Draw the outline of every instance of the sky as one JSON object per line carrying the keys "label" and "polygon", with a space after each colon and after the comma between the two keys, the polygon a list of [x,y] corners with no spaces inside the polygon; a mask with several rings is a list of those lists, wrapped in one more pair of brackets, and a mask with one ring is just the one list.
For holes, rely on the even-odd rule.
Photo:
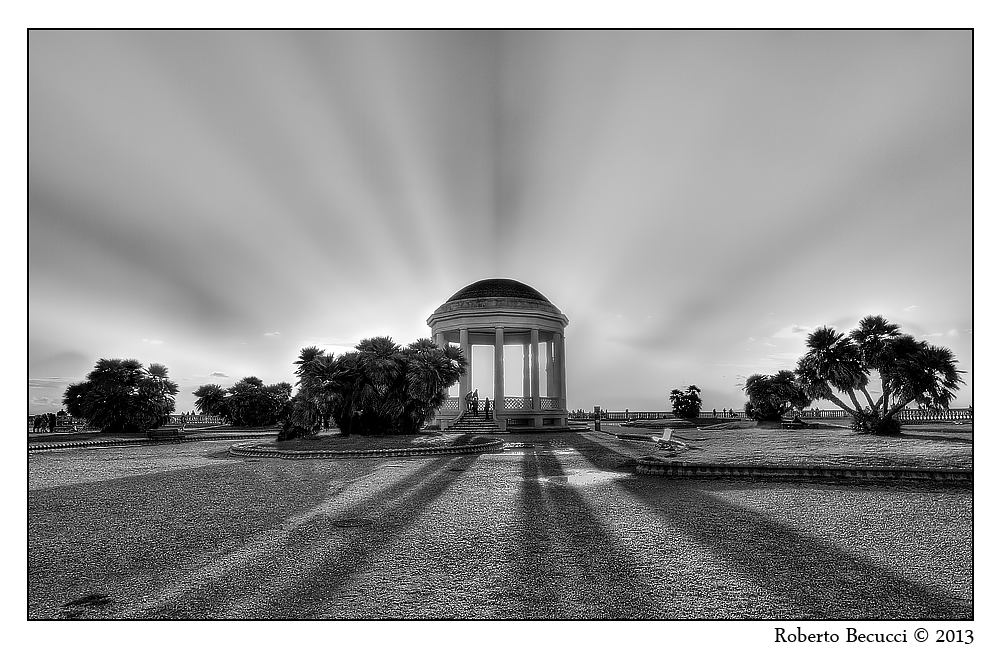
{"label": "sky", "polygon": [[793,368],[809,332],[824,324],[847,332],[865,315],[881,314],[910,334],[954,351],[966,382],[953,405],[972,404],[972,38],[969,31],[757,31],[139,32],[31,31],[28,40],[28,412],[56,411],[67,384],[82,380],[100,357],[163,363],[179,386],[177,411],[193,410],[193,391],[207,382],[230,386],[244,376],[294,383],[294,360],[305,345],[342,353],[367,336],[387,335],[403,345],[430,334],[426,318],[459,289],[481,278],[513,278],[536,288],[570,318],[566,333],[568,407],[668,411],[670,390],[696,383],[708,408],[742,408],[746,376]]}

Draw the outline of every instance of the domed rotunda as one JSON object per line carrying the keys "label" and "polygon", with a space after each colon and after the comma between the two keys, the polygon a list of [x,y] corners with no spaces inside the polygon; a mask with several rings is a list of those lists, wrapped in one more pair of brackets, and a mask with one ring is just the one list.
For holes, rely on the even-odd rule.
{"label": "domed rotunda", "polygon": [[[455,421],[467,408],[464,396],[477,389],[480,400],[490,398],[491,416],[501,430],[520,427],[542,428],[567,425],[565,350],[564,331],[569,322],[567,317],[536,289],[512,279],[484,279],[464,287],[433,312],[426,322],[432,329],[432,338],[440,346],[459,345],[470,364],[469,371],[459,381],[457,395],[454,391],[434,420],[444,429]],[[473,346],[491,346],[492,354],[474,353]]]}

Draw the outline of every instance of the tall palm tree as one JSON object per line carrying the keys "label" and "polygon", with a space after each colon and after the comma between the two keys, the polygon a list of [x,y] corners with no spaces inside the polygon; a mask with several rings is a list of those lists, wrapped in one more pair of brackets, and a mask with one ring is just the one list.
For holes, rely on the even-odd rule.
{"label": "tall palm tree", "polygon": [[[865,387],[868,382],[868,376],[863,365],[860,350],[852,340],[837,332],[832,328],[824,326],[809,334],[806,339],[807,353],[799,360],[796,372],[810,397],[828,399],[850,413],[860,413],[862,408],[854,391]],[[854,406],[853,410],[834,395],[832,389],[845,393],[849,396]]]}
{"label": "tall palm tree", "polygon": [[[911,403],[934,409],[947,408],[962,382],[955,357],[950,350],[916,340],[913,336],[901,333],[898,325],[888,323],[882,316],[870,316],[863,319],[847,338],[828,327],[820,327],[806,338],[807,353],[797,361],[796,374],[810,397],[829,399],[851,415],[857,429],[868,432],[893,433],[900,429],[894,416]],[[883,393],[875,403],[866,389],[871,371],[879,373]],[[834,390],[849,394],[855,407],[851,409],[834,394]],[[854,391],[864,390],[870,408],[861,408]]]}
{"label": "tall palm tree", "polygon": [[880,374],[882,394],[878,402],[874,402],[866,387],[862,389],[873,412],[881,411],[884,416],[888,410],[888,400],[886,394],[886,370],[893,364],[893,357],[889,352],[891,345],[901,334],[898,324],[889,323],[882,315],[864,317],[856,328],[850,332],[851,339],[857,344],[861,354],[863,364],[868,368],[877,370]]}

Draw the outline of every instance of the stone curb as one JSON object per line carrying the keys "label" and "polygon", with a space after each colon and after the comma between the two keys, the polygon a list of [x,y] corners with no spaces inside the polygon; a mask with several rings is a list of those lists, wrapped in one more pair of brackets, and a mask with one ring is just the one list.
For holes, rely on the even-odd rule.
{"label": "stone curb", "polygon": [[28,446],[28,453],[34,452],[72,448],[100,446],[104,447],[113,446],[135,446],[169,444],[210,440],[217,440],[240,439],[262,437],[271,437],[277,434],[273,432],[265,434],[246,434],[191,437],[174,437],[159,439],[115,439],[80,441],[63,443],[45,443]]}
{"label": "stone curb", "polygon": [[973,470],[938,468],[851,466],[738,465],[728,465],[682,462],[648,459],[638,459],[635,474],[662,476],[669,478],[689,478],[790,479],[814,480],[818,479],[875,480],[911,480],[950,483],[971,484],[973,480]]}
{"label": "stone curb", "polygon": [[340,451],[284,450],[262,448],[256,444],[248,443],[232,445],[230,451],[231,455],[253,457],[268,457],[290,459],[391,457],[410,456],[449,455],[459,454],[499,452],[503,449],[504,441],[496,440],[486,443],[448,447],[431,447],[392,449],[382,449],[358,451]]}
{"label": "stone curb", "polygon": [[28,453],[32,452],[72,448],[102,446],[134,446],[149,445],[172,444],[183,442],[184,438],[166,438],[159,440],[151,440],[147,439],[139,440],[103,440],[83,441],[63,443],[55,443],[36,445],[28,447]]}

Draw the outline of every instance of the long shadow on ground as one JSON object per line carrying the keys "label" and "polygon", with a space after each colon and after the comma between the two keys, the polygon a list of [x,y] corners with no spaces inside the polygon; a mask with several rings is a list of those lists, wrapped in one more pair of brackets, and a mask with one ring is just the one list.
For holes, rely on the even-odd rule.
{"label": "long shadow on ground", "polygon": [[565,478],[554,455],[529,453],[523,455],[521,466],[523,482],[519,499],[520,525],[518,538],[514,540],[513,590],[503,596],[509,600],[511,618],[526,619],[623,619],[648,618],[655,615],[646,590],[642,589],[638,570],[624,549],[612,539],[589,505],[576,490],[558,481]]}
{"label": "long shadow on ground", "polygon": [[[775,619],[790,618],[872,620],[882,619],[965,620],[973,618],[973,607],[970,601],[939,593],[874,562],[847,553],[844,549],[801,532],[756,512],[721,500],[696,487],[701,482],[679,481],[672,482],[668,493],[663,488],[663,479],[638,476],[618,483],[633,496],[653,508],[663,517],[666,525],[677,526],[694,537],[750,580],[787,595],[799,609],[792,613],[776,612]],[[611,469],[621,465],[626,456],[593,439],[575,446],[592,464],[603,469]],[[854,490],[879,489],[853,486]],[[925,491],[915,486],[913,491]]]}
{"label": "long shadow on ground", "polygon": [[[361,526],[341,529],[323,516],[318,516],[294,528],[261,548],[252,548],[218,579],[186,591],[182,597],[144,614],[144,618],[312,619],[323,618],[354,619],[381,618],[377,603],[387,595],[372,593],[359,600],[353,597],[341,598],[356,576],[365,571],[372,559],[416,521],[420,515],[455,479],[449,468],[466,462],[457,458],[442,458],[429,463],[414,480],[398,480],[338,513],[339,519],[352,519],[361,522]],[[390,619],[399,615],[385,614]]]}
{"label": "long shadow on ground", "polygon": [[52,607],[90,593],[108,594],[113,604],[93,614],[112,617],[133,616],[128,604],[170,586],[185,568],[212,561],[238,548],[259,534],[280,524],[284,519],[324,500],[331,490],[369,472],[380,461],[370,460],[333,465],[318,462],[273,461],[237,462],[179,469],[30,491],[28,495],[28,557],[29,617],[59,617],[59,610]]}

